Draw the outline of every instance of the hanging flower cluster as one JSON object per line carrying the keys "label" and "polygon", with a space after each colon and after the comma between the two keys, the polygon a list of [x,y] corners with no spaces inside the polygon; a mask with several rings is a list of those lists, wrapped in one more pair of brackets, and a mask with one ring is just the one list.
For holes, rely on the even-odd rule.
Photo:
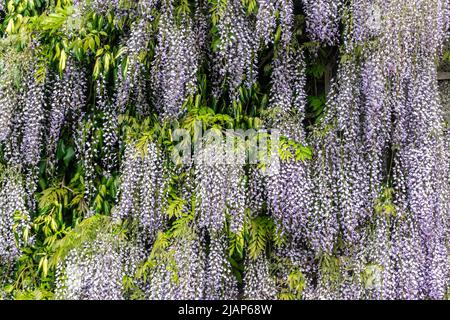
{"label": "hanging flower cluster", "polygon": [[126,149],[124,161],[122,165],[122,183],[120,189],[120,196],[118,204],[113,214],[113,217],[123,219],[131,218],[137,221],[142,229],[142,234],[144,239],[151,240],[155,237],[157,232],[163,229],[165,220],[164,210],[166,202],[164,173],[163,170],[163,162],[161,152],[155,144],[149,143],[147,148],[141,152],[134,144],[129,144]]}
{"label": "hanging flower cluster", "polygon": [[339,30],[339,25],[341,18],[341,11],[343,4],[343,0],[303,0],[306,14],[307,30],[313,40],[322,42],[329,45],[333,45],[338,42],[340,33]]}
{"label": "hanging flower cluster", "polygon": [[[270,108],[274,110],[276,115],[272,121],[271,126],[280,130],[281,135],[299,143],[306,144],[305,135],[302,122],[304,118],[306,99],[305,87],[306,81],[304,59],[303,55],[293,44],[293,22],[294,18],[293,3],[289,1],[282,1],[278,2],[280,13],[280,24],[282,32],[278,49],[274,58],[271,82]],[[281,161],[278,171],[268,174],[266,183],[267,201],[270,212],[282,225],[285,230],[300,238],[306,230],[306,221],[310,204],[310,188],[308,176],[308,170],[304,163],[295,159]]]}
{"label": "hanging flower cluster", "polygon": [[256,62],[255,51],[258,44],[258,39],[254,36],[255,28],[255,22],[251,19],[247,18],[244,8],[240,0],[230,0],[225,2],[219,2],[217,10],[218,18],[217,26],[219,41],[214,61],[218,76],[218,85],[227,84],[230,92],[230,99],[233,101],[237,99],[237,89],[243,83],[249,87],[254,83],[256,76]]}
{"label": "hanging flower cluster", "polygon": [[[379,45],[364,49],[361,61],[346,61],[341,64],[335,88],[329,98],[327,118],[324,122],[326,135],[318,139],[314,172],[318,201],[314,208],[321,210],[313,215],[321,224],[313,229],[321,231],[313,240],[325,253],[335,249],[340,236],[355,249],[341,248],[340,260],[348,259],[356,270],[362,270],[377,282],[370,290],[364,290],[363,280],[356,277],[349,282],[344,274],[334,291],[322,292],[317,295],[344,298],[361,298],[367,294],[380,299],[442,299],[447,289],[449,275],[446,231],[448,227],[448,177],[449,158],[443,133],[443,122],[438,97],[436,67],[433,60],[439,54],[446,32],[446,10],[435,10],[446,5],[441,1],[394,1],[372,3],[371,19],[377,21],[380,14],[383,19],[376,27],[356,19],[347,50],[353,50],[352,44],[374,35],[374,29],[379,31]],[[392,204],[375,212],[371,210],[383,193],[386,185],[395,188],[390,196]],[[368,6],[353,5],[357,17],[367,15]],[[366,226],[375,226],[374,231]]]}
{"label": "hanging flower cluster", "polygon": [[238,295],[238,292],[236,280],[232,272],[230,263],[227,259],[227,241],[221,232],[212,232],[211,235],[209,252],[206,269],[207,271],[206,279],[205,298],[209,300],[225,300],[236,299]]}
{"label": "hanging flower cluster", "polygon": [[[66,252],[56,268],[56,299],[126,299],[137,296],[148,299],[277,299],[284,294],[307,299],[443,299],[449,292],[450,137],[446,131],[438,91],[436,63],[448,38],[450,26],[450,2],[446,0],[320,0],[194,1],[162,0],[119,1],[77,0],[71,19],[90,25],[80,31],[55,26],[73,12],[69,4],[58,4],[60,11],[45,21],[46,12],[38,20],[39,33],[9,27],[3,34],[20,34],[13,43],[21,50],[6,49],[0,40],[0,267],[15,265],[27,243],[32,213],[48,214],[37,210],[36,193],[57,181],[68,195],[58,213],[65,215],[78,205],[86,220],[111,214],[114,231],[106,227]],[[308,98],[309,61],[322,57],[322,48],[341,54],[322,117],[310,121]],[[246,136],[225,129],[259,129],[261,124],[269,128],[256,137],[261,145],[270,134],[266,152],[258,153],[258,164],[248,162]],[[181,163],[170,163],[168,153],[175,149],[175,129],[185,130],[194,143],[192,160]],[[77,160],[63,154],[66,143],[73,144]],[[198,120],[208,135],[198,137],[195,127]],[[80,216],[62,217],[63,224]],[[26,36],[32,38],[30,47],[24,46]],[[307,33],[298,31],[305,20]],[[52,62],[44,60],[55,52]],[[55,42],[46,44],[49,34]],[[95,64],[92,76],[88,69]]]}
{"label": "hanging flower cluster", "polygon": [[115,245],[114,241],[106,235],[100,235],[95,241],[86,243],[80,248],[72,249],[62,263],[58,265],[56,298],[67,300],[123,300],[123,293],[122,280],[125,275],[120,254]]}
{"label": "hanging flower cluster", "polygon": [[157,267],[152,271],[146,290],[149,299],[168,300],[188,299],[195,300],[204,298],[205,274],[205,257],[204,244],[199,236],[190,233],[186,238],[183,238],[170,246],[172,256],[161,258],[156,261]]}
{"label": "hanging flower cluster", "polygon": [[120,0],[73,0],[73,5],[83,11],[91,10],[97,14],[102,15],[106,15],[112,13],[116,19],[127,17],[133,7],[124,5],[124,1]]}
{"label": "hanging flower cluster", "polygon": [[144,114],[148,109],[148,105],[146,92],[147,86],[147,80],[144,75],[145,68],[140,59],[141,52],[145,52],[149,39],[148,35],[146,31],[147,26],[144,19],[133,25],[130,36],[126,44],[129,51],[128,56],[128,67],[125,75],[120,71],[118,72],[116,96],[115,98],[118,110],[123,114],[130,103],[135,105],[140,114]]}
{"label": "hanging flower cluster", "polygon": [[[98,190],[95,185],[95,181],[98,171],[96,167],[97,161],[101,163],[104,175],[109,177],[118,166],[117,151],[119,147],[118,124],[118,118],[117,105],[112,103],[107,88],[107,83],[104,77],[100,77],[95,84],[95,107],[96,115],[90,113],[86,116],[82,111],[74,128],[72,133],[74,136],[77,156],[81,162],[84,170],[84,178],[85,200],[90,205],[93,198]],[[103,143],[103,151],[98,148],[101,143]],[[95,211],[90,210],[89,216]]]}
{"label": "hanging flower cluster", "polygon": [[117,108],[118,106],[112,103],[108,93],[106,80],[102,77],[96,82],[96,95],[97,101],[96,105],[97,109],[101,114],[101,118],[99,127],[102,129],[102,133],[104,152],[104,156],[102,161],[107,173],[111,173],[118,164],[117,157],[117,149],[119,144],[118,129],[118,118],[119,114]]}
{"label": "hanging flower cluster", "polygon": [[[5,103],[2,107],[2,122],[0,126],[1,136],[0,143],[4,150],[4,161],[19,169],[25,176],[25,186],[27,193],[27,203],[31,209],[34,205],[34,193],[36,189],[37,178],[36,174],[42,151],[44,139],[46,135],[45,128],[47,117],[45,96],[47,87],[45,82],[37,77],[37,60],[31,55],[35,52],[37,44],[33,43],[29,48],[25,48],[20,54],[10,52],[2,63],[6,68],[2,70],[2,83],[6,85],[1,91],[0,95]],[[30,66],[19,60],[26,57],[32,61]],[[47,69],[44,65],[40,72],[46,73]]]}
{"label": "hanging flower cluster", "polygon": [[[72,60],[67,61],[67,66],[62,74],[58,75],[48,72],[48,67],[31,58],[31,64],[25,66],[23,61],[17,63],[20,67],[12,65],[5,61],[7,68],[3,74],[1,96],[5,103],[2,106],[2,117],[0,127],[0,141],[5,149],[5,160],[14,165],[18,166],[27,176],[26,186],[30,200],[35,189],[37,167],[43,155],[47,155],[50,161],[53,157],[62,132],[66,127],[70,132],[76,128],[84,112],[86,101],[87,81],[85,71]],[[36,53],[36,48],[26,49],[20,56],[10,55],[11,60],[23,59]]]}
{"label": "hanging flower cluster", "polygon": [[0,166],[0,266],[4,266],[9,264],[13,264],[20,255],[20,248],[24,245],[23,240],[23,233],[30,228],[30,217],[25,203],[26,197],[26,192],[23,186],[23,182],[18,174],[14,172],[12,168],[4,168]]}
{"label": "hanging flower cluster", "polygon": [[204,232],[197,233],[191,231],[186,236],[176,240],[169,248],[169,256],[160,257],[156,261],[156,267],[149,276],[148,284],[145,288],[147,298],[152,299],[170,300],[187,299],[195,300],[202,299],[214,300],[219,299],[235,299],[238,295],[236,280],[231,272],[231,266],[226,257],[226,242],[223,233],[211,233],[211,237],[209,247],[209,252],[206,251],[206,241]]}
{"label": "hanging flower cluster", "polygon": [[71,124],[71,129],[76,127],[83,113],[86,102],[86,77],[84,72],[82,69],[75,65],[73,61],[68,61],[64,72],[62,76],[56,75],[56,80],[52,87],[52,95],[50,99],[49,131],[48,135],[47,150],[49,157],[53,156],[62,131],[64,127],[67,123]]}
{"label": "hanging flower cluster", "polygon": [[132,23],[130,34],[126,42],[128,62],[125,74],[120,71],[118,72],[117,87],[115,95],[115,102],[120,113],[124,113],[127,106],[132,105],[137,109],[140,114],[146,114],[149,108],[147,96],[148,86],[148,78],[146,75],[146,68],[142,60],[142,56],[144,56],[148,48],[151,37],[150,27],[149,25],[155,18],[153,11],[158,3],[158,1],[152,0],[140,0],[137,6],[137,19]]}
{"label": "hanging flower cluster", "polygon": [[32,70],[27,77],[26,83],[27,91],[22,111],[23,135],[20,150],[21,154],[23,155],[22,164],[26,166],[36,166],[40,159],[40,155],[44,128],[43,123],[45,113],[44,104],[44,84],[38,83],[35,77],[35,70]]}
{"label": "hanging flower cluster", "polygon": [[255,260],[248,258],[245,263],[245,269],[246,271],[244,279],[245,285],[245,291],[244,295],[246,298],[258,300],[272,300],[276,298],[277,289],[276,288],[274,279],[271,276],[269,272],[269,263],[266,258],[262,254]]}
{"label": "hanging flower cluster", "polygon": [[182,106],[187,97],[194,94],[196,89],[196,75],[199,61],[198,58],[197,38],[194,32],[194,26],[192,20],[185,14],[176,22],[172,0],[162,2],[162,12],[159,22],[159,33],[157,37],[158,45],[156,49],[155,58],[152,69],[153,73],[153,77],[152,81],[153,85],[155,105],[163,117],[173,118],[179,116],[182,111]]}
{"label": "hanging flower cluster", "polygon": [[277,20],[276,15],[278,7],[278,1],[273,1],[259,0],[258,3],[258,11],[256,23],[256,30],[258,37],[264,45],[268,45],[273,42],[273,35],[276,30],[277,24]]}

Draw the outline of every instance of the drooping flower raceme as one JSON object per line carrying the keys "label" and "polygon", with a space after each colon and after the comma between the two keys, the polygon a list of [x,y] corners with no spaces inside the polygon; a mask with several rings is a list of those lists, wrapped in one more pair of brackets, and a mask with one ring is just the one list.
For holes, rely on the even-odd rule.
{"label": "drooping flower raceme", "polygon": [[[349,9],[353,23],[350,27],[351,29],[348,36],[350,37],[349,41],[361,45],[375,37],[378,36],[381,30],[382,23],[381,10],[379,1],[375,0],[353,0],[350,5],[350,9]],[[351,43],[346,44],[350,45]]]}
{"label": "drooping flower raceme", "polygon": [[120,189],[119,201],[112,217],[123,219],[131,218],[137,221],[143,237],[147,240],[153,240],[157,232],[163,228],[165,220],[164,205],[165,207],[165,187],[163,167],[163,162],[161,152],[154,143],[149,143],[147,149],[142,152],[136,148],[136,144],[129,144],[126,149],[124,161],[122,165],[122,183]]}
{"label": "drooping flower raceme", "polygon": [[[103,193],[96,183],[104,176],[112,184],[118,171],[121,175],[117,201],[112,211],[113,223],[125,222],[127,241],[103,230],[93,239],[72,248],[61,260],[56,273],[56,297],[64,299],[125,299],[136,296],[153,299],[275,299],[279,293],[306,299],[443,299],[449,291],[450,138],[446,132],[438,93],[436,64],[450,32],[450,2],[446,0],[324,0],[190,1],[158,0],[122,1],[74,0],[75,13],[57,32],[70,43],[76,38],[79,27],[93,18],[96,28],[115,28],[109,39],[101,32],[95,46],[115,53],[109,69],[91,80],[84,62],[75,62],[75,50],[67,51],[66,68],[57,74],[52,63],[43,63],[47,37],[33,32],[42,41],[18,52],[6,32],[0,49],[0,162],[9,168],[0,167],[0,269],[12,275],[23,246],[27,244],[30,215],[35,211],[35,192],[50,181],[72,179],[72,172],[59,173],[55,155],[59,143],[73,143],[84,175],[79,188],[85,188],[85,201],[91,206],[95,195]],[[312,94],[307,84],[308,58],[321,58],[304,37],[325,52],[340,52],[340,59],[323,114],[310,129],[306,95]],[[165,136],[169,121],[183,127],[196,117],[219,122],[204,123],[213,135],[200,139],[192,160],[179,166],[169,162],[164,155],[172,146]],[[271,138],[270,155],[257,164],[247,163],[240,133],[224,137],[220,121],[235,113],[234,125],[250,127],[262,118]],[[256,257],[249,242],[254,222],[262,218],[271,222],[258,245],[264,246]],[[152,126],[151,135],[136,139],[134,124],[141,121]],[[310,160],[299,159],[310,146],[313,152]],[[198,93],[195,106],[185,103]],[[62,210],[65,222],[72,204]],[[301,29],[304,19],[297,14],[305,14],[306,34]],[[133,277],[133,290],[123,285]],[[67,169],[79,167],[72,161]],[[76,196],[77,188],[67,193]]]}
{"label": "drooping flower raceme", "polygon": [[156,266],[152,271],[148,280],[148,284],[145,288],[145,292],[149,299],[168,300],[177,300],[184,299],[197,300],[205,298],[206,248],[204,238],[204,234],[198,234],[194,231],[190,231],[183,237],[174,241],[170,246],[170,250],[173,254],[156,260]]}
{"label": "drooping flower raceme", "polygon": [[[356,297],[370,296],[385,299],[440,299],[444,297],[449,276],[448,251],[444,249],[448,239],[448,199],[449,190],[448,179],[448,150],[444,146],[443,122],[438,98],[437,71],[433,61],[439,53],[446,35],[447,11],[435,9],[446,7],[443,1],[392,1],[371,1],[373,11],[369,16],[382,18],[375,26],[360,21],[367,6],[358,6],[358,2],[353,2],[354,18],[350,27],[345,50],[352,55],[353,44],[378,35],[377,45],[364,47],[361,61],[342,61],[334,88],[328,100],[328,111],[324,129],[326,134],[317,141],[314,174],[317,193],[314,208],[319,208],[322,213],[312,215],[318,222],[323,221],[328,226],[340,226],[324,232],[328,238],[319,235],[326,229],[323,224],[313,229],[322,231],[312,238],[314,244],[329,252],[338,245],[337,236],[341,231],[347,245],[352,244],[354,254],[342,250],[338,259],[352,259],[355,270],[361,269],[373,281],[374,274],[378,274],[376,285],[364,290],[358,288],[342,273],[341,284],[331,293],[323,286],[319,295],[355,298],[350,292],[361,292]],[[372,210],[386,186],[394,189],[392,204],[381,210]],[[369,224],[375,228],[364,227]],[[330,239],[322,244],[323,239]]]}
{"label": "drooping flower raceme", "polygon": [[62,263],[58,264],[57,277],[57,281],[56,298],[67,300],[123,300],[123,287],[122,282],[124,274],[124,270],[121,258],[113,240],[106,235],[100,235],[96,240],[84,244],[79,248],[72,249]]}
{"label": "drooping flower raceme", "polygon": [[339,25],[341,18],[341,12],[343,1],[341,0],[303,0],[306,16],[307,31],[313,40],[322,42],[329,45],[334,45],[338,42],[340,33],[339,32]]}
{"label": "drooping flower raceme", "polygon": [[[13,79],[2,73],[0,92],[0,143],[6,142],[9,138],[12,130],[13,130],[12,125],[13,125],[14,113],[15,105],[18,103],[17,90],[14,86]],[[8,64],[4,63],[3,68],[8,68]]]}
{"label": "drooping flower raceme", "polygon": [[227,258],[227,243],[226,239],[221,232],[212,232],[211,235],[209,254],[207,259],[205,293],[205,299],[212,300],[236,299],[238,295],[237,284],[236,279],[232,273],[231,265]]}
{"label": "drooping flower raceme", "polygon": [[255,51],[258,44],[257,38],[254,35],[255,23],[251,18],[246,16],[241,0],[230,0],[225,2],[220,2],[218,12],[219,17],[217,25],[218,35],[220,40],[217,46],[217,51],[214,60],[215,68],[219,77],[217,80],[218,86],[223,82],[227,84],[230,92],[230,100],[235,101],[238,93],[237,90],[240,85],[245,84],[248,88],[253,84],[256,78],[256,60]]}
{"label": "drooping flower raceme", "polygon": [[[275,111],[274,119],[270,119],[269,124],[284,137],[293,141],[306,145],[306,136],[303,124],[306,102],[305,86],[306,82],[304,59],[303,55],[299,48],[294,48],[292,39],[293,25],[293,3],[289,1],[279,1],[280,15],[280,24],[282,28],[281,42],[274,59],[271,83],[270,108]],[[266,179],[267,203],[270,211],[284,229],[299,239],[305,234],[310,204],[310,188],[307,165],[297,159],[281,161],[279,170],[268,174]]]}
{"label": "drooping flower raceme", "polygon": [[72,127],[78,122],[85,106],[86,98],[86,78],[82,69],[75,65],[72,61],[68,61],[62,77],[57,75],[52,90],[52,95],[50,101],[49,129],[47,149],[48,155],[51,156],[55,153],[55,150],[63,128],[68,121],[72,122]]}
{"label": "drooping flower raceme", "polygon": [[262,300],[269,299],[274,299],[276,296],[277,289],[276,289],[274,280],[271,276],[269,272],[269,263],[266,257],[262,254],[255,260],[247,258],[245,265],[245,275],[244,279],[245,285],[244,289],[245,291],[244,295],[248,299]]}
{"label": "drooping flower raceme", "polygon": [[276,1],[258,0],[258,10],[256,26],[256,30],[258,37],[264,45],[268,46],[267,45],[273,42],[273,35],[276,29],[277,25],[276,12],[277,12],[276,7]]}

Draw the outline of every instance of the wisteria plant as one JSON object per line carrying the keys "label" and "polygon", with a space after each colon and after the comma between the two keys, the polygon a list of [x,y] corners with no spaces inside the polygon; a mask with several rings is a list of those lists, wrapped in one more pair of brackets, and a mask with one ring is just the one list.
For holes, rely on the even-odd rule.
{"label": "wisteria plant", "polygon": [[450,292],[450,135],[438,87],[438,65],[450,56],[446,50],[450,34],[450,0],[213,0],[1,0],[0,5],[0,299],[171,299],[264,299],[448,299]]}

